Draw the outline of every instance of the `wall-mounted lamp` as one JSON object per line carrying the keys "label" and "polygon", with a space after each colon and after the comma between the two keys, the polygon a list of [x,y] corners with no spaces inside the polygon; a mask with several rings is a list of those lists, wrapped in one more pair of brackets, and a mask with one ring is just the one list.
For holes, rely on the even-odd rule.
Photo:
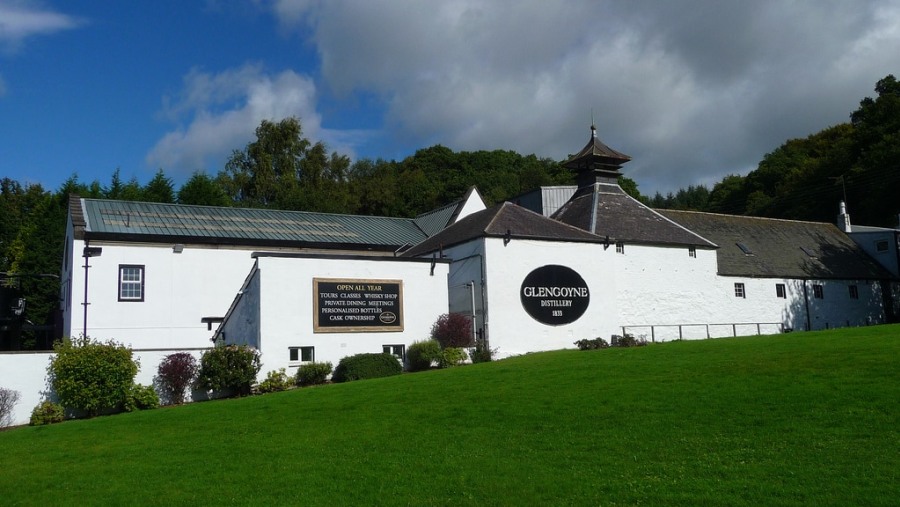
{"label": "wall-mounted lamp", "polygon": [[102,247],[92,247],[86,246],[83,251],[83,255],[85,258],[96,257],[101,256],[102,252]]}
{"label": "wall-mounted lamp", "polygon": [[184,248],[184,244],[175,244],[173,247],[173,253],[179,254],[183,252]]}
{"label": "wall-mounted lamp", "polygon": [[511,230],[509,229],[508,228],[504,236],[503,241],[504,246],[508,245],[509,242],[510,244],[511,238]]}
{"label": "wall-mounted lamp", "polygon": [[605,236],[604,245],[604,250],[606,250],[609,248],[610,244],[610,239],[608,235]]}

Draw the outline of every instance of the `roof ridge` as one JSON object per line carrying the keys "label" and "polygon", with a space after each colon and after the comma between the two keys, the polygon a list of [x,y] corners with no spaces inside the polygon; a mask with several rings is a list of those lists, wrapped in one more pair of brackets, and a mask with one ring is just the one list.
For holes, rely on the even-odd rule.
{"label": "roof ridge", "polygon": [[668,212],[685,213],[700,214],[748,219],[785,222],[802,223],[820,225],[832,225],[836,227],[836,225],[829,222],[806,220],[789,219],[770,217],[761,217],[749,215],[738,215],[723,213],[706,212],[702,211],[690,210],[661,209],[657,210],[653,208],[649,209],[660,212]]}

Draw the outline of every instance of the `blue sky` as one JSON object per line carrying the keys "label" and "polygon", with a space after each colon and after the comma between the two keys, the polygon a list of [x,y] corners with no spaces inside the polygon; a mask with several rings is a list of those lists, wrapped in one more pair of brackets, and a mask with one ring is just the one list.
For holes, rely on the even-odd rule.
{"label": "blue sky", "polygon": [[56,188],[70,175],[107,184],[114,170],[145,183],[160,167],[180,185],[193,171],[219,172],[231,151],[246,146],[260,120],[299,116],[307,136],[351,157],[399,159],[438,142],[455,150],[504,149],[562,160],[588,140],[592,113],[603,141],[634,158],[623,170],[646,193],[715,182],[730,173],[744,174],[788,138],[803,137],[846,120],[864,96],[872,96],[876,80],[900,70],[900,1],[721,2],[717,0],[639,1],[350,1],[343,0],[80,2],[0,0],[0,176]]}

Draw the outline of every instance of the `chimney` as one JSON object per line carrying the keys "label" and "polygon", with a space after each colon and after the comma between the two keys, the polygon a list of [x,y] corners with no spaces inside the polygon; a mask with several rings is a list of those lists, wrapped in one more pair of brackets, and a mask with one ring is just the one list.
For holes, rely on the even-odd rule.
{"label": "chimney", "polygon": [[846,233],[852,232],[852,229],[850,219],[845,202],[841,201],[839,205],[839,213],[837,219],[837,225],[839,229]]}

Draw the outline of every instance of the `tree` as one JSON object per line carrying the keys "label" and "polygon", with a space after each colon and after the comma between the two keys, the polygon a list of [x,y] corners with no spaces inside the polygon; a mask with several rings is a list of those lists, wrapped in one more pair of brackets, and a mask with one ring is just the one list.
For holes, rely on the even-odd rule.
{"label": "tree", "polygon": [[264,119],[255,132],[257,140],[248,144],[243,151],[234,151],[219,179],[225,186],[225,190],[233,202],[242,206],[288,208],[284,204],[290,202],[299,185],[301,163],[311,143],[303,136],[300,121],[292,116],[277,123]]}
{"label": "tree", "polygon": [[857,157],[857,164],[848,180],[848,187],[860,192],[866,198],[858,200],[857,211],[869,225],[895,226],[900,204],[896,198],[900,193],[900,84],[893,75],[889,75],[877,82],[875,89],[878,98],[865,98],[860,102],[860,106],[851,116],[851,122],[854,128],[854,152]]}
{"label": "tree", "polygon": [[170,203],[174,203],[174,192],[172,180],[166,176],[160,168],[155,175],[142,190],[142,200],[147,202]]}
{"label": "tree", "polygon": [[193,205],[218,206],[230,206],[231,202],[220,184],[215,180],[203,172],[195,172],[191,177],[180,189],[177,194],[177,199],[178,204]]}

